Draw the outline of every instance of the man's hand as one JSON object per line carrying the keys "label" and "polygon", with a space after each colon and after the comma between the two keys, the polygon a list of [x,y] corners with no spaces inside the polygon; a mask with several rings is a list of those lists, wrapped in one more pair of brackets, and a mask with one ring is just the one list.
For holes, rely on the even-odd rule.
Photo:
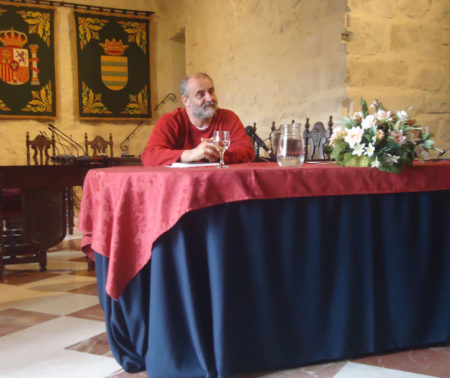
{"label": "man's hand", "polygon": [[201,138],[201,142],[198,146],[193,149],[183,151],[180,158],[181,162],[188,162],[197,161],[205,159],[211,162],[216,162],[219,156],[219,154],[217,150],[212,142],[212,138],[206,139]]}

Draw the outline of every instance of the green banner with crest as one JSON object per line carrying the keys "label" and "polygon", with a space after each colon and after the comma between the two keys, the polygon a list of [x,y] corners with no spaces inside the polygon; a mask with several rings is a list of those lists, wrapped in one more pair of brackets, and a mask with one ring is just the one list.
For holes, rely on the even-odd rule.
{"label": "green banner with crest", "polygon": [[103,12],[74,10],[76,37],[77,55],[78,97],[78,115],[80,119],[146,119],[151,118],[150,83],[149,30],[149,17],[139,16],[119,15]]}
{"label": "green banner with crest", "polygon": [[0,118],[42,118],[55,119],[56,113],[55,55],[54,48],[54,23],[55,13],[53,7],[37,5],[29,5],[6,2],[0,2]]}

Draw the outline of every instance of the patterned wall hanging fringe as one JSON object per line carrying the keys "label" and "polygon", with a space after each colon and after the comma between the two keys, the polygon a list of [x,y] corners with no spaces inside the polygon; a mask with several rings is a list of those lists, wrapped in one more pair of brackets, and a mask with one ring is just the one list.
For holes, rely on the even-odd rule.
{"label": "patterned wall hanging fringe", "polygon": [[101,12],[105,12],[119,14],[137,15],[146,16],[150,16],[155,13],[151,11],[132,10],[117,8],[97,6],[95,5],[79,4],[68,2],[62,1],[40,0],[7,0],[14,3],[23,3],[37,5],[44,5],[58,7],[70,7],[81,10],[85,10]]}

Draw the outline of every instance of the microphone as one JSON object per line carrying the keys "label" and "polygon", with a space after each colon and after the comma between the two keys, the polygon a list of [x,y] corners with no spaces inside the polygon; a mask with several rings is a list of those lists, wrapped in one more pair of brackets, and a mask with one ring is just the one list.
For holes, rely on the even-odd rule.
{"label": "microphone", "polygon": [[79,155],[80,157],[79,150],[80,148],[83,156],[84,155],[85,155],[83,147],[72,138],[59,129],[53,125],[52,124],[48,124],[50,130],[55,133],[58,137],[63,139],[67,142],[73,147],[75,148],[78,157]]}
{"label": "microphone", "polygon": [[245,129],[246,134],[251,137],[255,145],[255,154],[258,155],[257,150],[261,147],[268,153],[271,159],[275,159],[272,152],[270,150],[266,145],[262,139],[256,134],[255,129],[256,131],[256,126],[246,126]]}
{"label": "microphone", "polygon": [[[52,138],[49,137],[44,131],[40,131],[40,134],[49,141],[51,141],[55,142],[55,152],[56,150],[57,155],[52,156],[51,159],[52,161],[63,164],[69,162],[73,159],[74,155],[72,154],[71,153],[70,148],[59,141],[59,140],[55,139],[55,134],[52,130]],[[57,145],[56,144],[59,144],[62,148],[62,150],[63,154],[61,154],[59,149]],[[70,149],[68,154],[66,149]]]}

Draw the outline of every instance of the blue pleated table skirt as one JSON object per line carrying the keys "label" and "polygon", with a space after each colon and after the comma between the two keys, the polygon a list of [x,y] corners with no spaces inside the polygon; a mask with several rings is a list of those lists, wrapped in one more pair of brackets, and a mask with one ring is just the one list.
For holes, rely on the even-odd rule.
{"label": "blue pleated table skirt", "polygon": [[150,377],[226,377],[236,373],[283,369],[333,360],[450,342],[450,191],[416,193],[302,198],[271,200],[252,200],[215,206],[185,214],[171,230],[159,238],[153,249],[152,259],[130,283],[117,302],[105,293],[108,259],[96,253],[96,264],[100,302],[105,312],[106,326],[111,349],[118,362],[129,372],[145,370]]}

